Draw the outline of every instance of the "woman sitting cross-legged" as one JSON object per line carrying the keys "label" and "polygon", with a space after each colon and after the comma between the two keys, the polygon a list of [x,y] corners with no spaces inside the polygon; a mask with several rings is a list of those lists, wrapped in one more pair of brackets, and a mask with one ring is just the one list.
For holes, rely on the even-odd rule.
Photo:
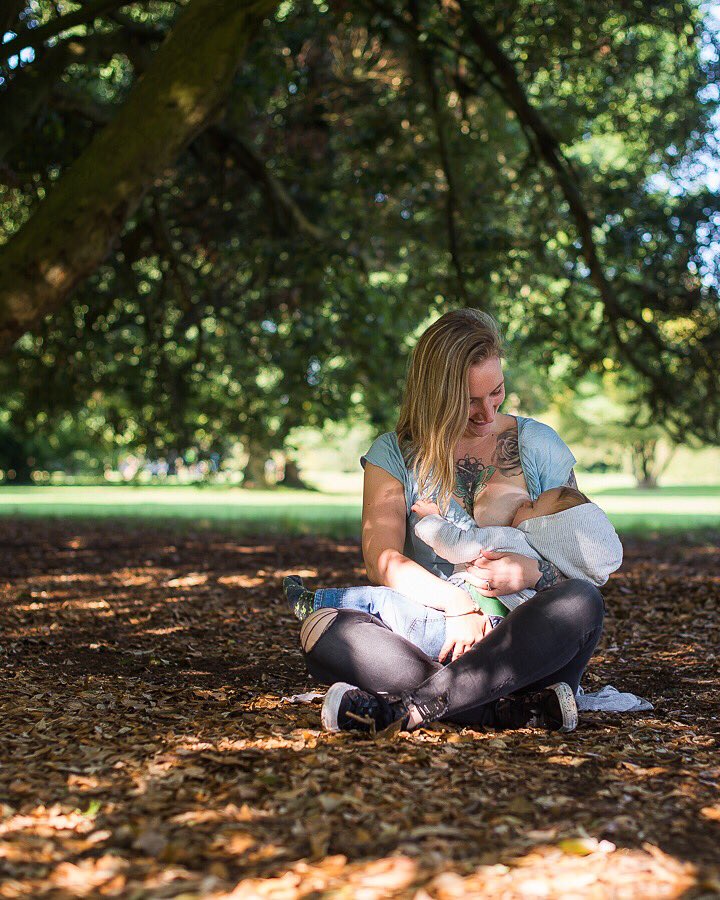
{"label": "woman sitting cross-legged", "polygon": [[[499,413],[505,394],[501,362],[502,346],[496,322],[485,313],[468,309],[445,314],[425,331],[413,354],[397,430],[379,437],[362,460],[365,468],[363,515],[363,554],[371,581],[396,592],[398,605],[415,597],[436,608],[443,619],[444,644],[435,659],[387,625],[388,617],[346,608],[319,608],[302,621],[301,641],[309,673],[330,686],[321,716],[326,729],[378,730],[390,725],[410,730],[438,718],[461,724],[501,727],[535,726],[569,731],[577,726],[577,713],[574,698],[583,671],[601,636],[604,604],[599,590],[585,579],[565,579],[551,562],[514,553],[486,553],[464,568],[463,579],[475,585],[469,590],[450,578],[454,565],[436,554],[415,532],[421,500],[434,496],[446,519],[466,529],[468,515],[480,526],[510,526],[520,507],[549,489],[575,485],[572,454],[552,429],[536,420]],[[502,618],[490,618],[486,611],[497,612],[497,598],[518,594],[527,598]]]}

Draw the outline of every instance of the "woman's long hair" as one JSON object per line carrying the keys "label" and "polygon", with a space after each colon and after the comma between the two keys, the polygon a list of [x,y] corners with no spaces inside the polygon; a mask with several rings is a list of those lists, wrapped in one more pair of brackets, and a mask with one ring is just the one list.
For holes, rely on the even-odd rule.
{"label": "woman's long hair", "polygon": [[403,400],[396,430],[400,447],[409,467],[413,468],[423,497],[437,495],[437,502],[442,509],[446,509],[455,488],[454,448],[466,430],[469,412],[468,371],[471,366],[503,355],[503,343],[499,326],[491,315],[476,309],[461,309],[444,314],[427,329],[420,338],[411,357]]}

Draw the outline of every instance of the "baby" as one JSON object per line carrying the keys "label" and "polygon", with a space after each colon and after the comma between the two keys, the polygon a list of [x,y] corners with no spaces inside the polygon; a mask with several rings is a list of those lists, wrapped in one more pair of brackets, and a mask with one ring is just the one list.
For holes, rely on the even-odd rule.
{"label": "baby", "polygon": [[[567,577],[587,580],[597,586],[603,585],[622,562],[622,546],[612,525],[602,510],[576,489],[565,486],[544,491],[535,501],[526,500],[517,510],[510,526],[478,526],[468,517],[466,526],[458,526],[442,516],[437,505],[430,501],[418,501],[411,509],[420,517],[414,532],[441,557],[456,565],[452,581],[467,590],[476,605],[489,613],[488,600],[464,578],[465,564],[477,559],[483,551],[518,553],[536,560],[550,561]],[[291,576],[283,582],[285,594],[296,616],[301,620],[317,609],[330,607],[358,609],[380,617],[391,629],[409,639],[436,660],[445,640],[445,617],[442,612],[387,588],[371,586],[307,591],[299,578]],[[507,612],[511,611],[536,593],[532,588],[501,598],[489,621],[494,628]]]}
{"label": "baby", "polygon": [[[422,518],[415,527],[415,533],[439,555],[457,565],[452,581],[464,580],[465,563],[475,559],[485,550],[516,553],[538,560],[550,561],[568,578],[582,578],[599,587],[606,583],[610,574],[622,563],[622,546],[612,525],[603,511],[578,490],[565,486],[544,491],[535,501],[527,500],[518,507],[510,526],[471,526],[464,529],[442,518],[436,504],[426,501],[417,502],[412,509]],[[510,611],[535,594],[534,590],[527,589],[519,593],[502,597],[502,602]],[[468,592],[478,601],[471,587]]]}

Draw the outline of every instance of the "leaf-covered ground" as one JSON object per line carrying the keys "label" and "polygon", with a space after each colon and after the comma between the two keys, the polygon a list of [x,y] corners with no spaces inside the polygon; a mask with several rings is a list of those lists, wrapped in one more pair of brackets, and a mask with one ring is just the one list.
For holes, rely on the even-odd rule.
{"label": "leaf-covered ground", "polygon": [[247,539],[217,532],[27,520],[0,523],[0,664],[2,668],[0,770],[0,897],[358,897],[454,898],[459,897],[707,897],[720,895],[720,757],[718,753],[718,635],[720,556],[717,539],[687,546],[670,540],[626,542],[626,563],[604,591],[609,611],[604,638],[585,678],[588,690],[609,682],[652,699],[654,712],[634,715],[583,714],[579,730],[568,737],[526,730],[500,733],[438,725],[390,743],[319,731],[319,703],[292,706],[281,698],[313,689],[298,650],[297,626],[280,597],[281,578],[300,571],[313,584],[363,582],[359,545],[311,539]]}

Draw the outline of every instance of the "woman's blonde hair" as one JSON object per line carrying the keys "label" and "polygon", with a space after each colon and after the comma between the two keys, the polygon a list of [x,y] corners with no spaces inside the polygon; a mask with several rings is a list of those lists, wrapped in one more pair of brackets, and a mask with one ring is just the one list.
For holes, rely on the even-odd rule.
{"label": "woman's blonde hair", "polygon": [[453,451],[466,429],[469,411],[468,372],[471,366],[504,355],[500,327],[492,316],[477,309],[462,309],[445,313],[422,334],[411,357],[403,400],[396,429],[399,444],[409,467],[413,468],[422,496],[427,497],[437,494],[437,501],[442,509],[446,509],[455,488],[455,471]]}

